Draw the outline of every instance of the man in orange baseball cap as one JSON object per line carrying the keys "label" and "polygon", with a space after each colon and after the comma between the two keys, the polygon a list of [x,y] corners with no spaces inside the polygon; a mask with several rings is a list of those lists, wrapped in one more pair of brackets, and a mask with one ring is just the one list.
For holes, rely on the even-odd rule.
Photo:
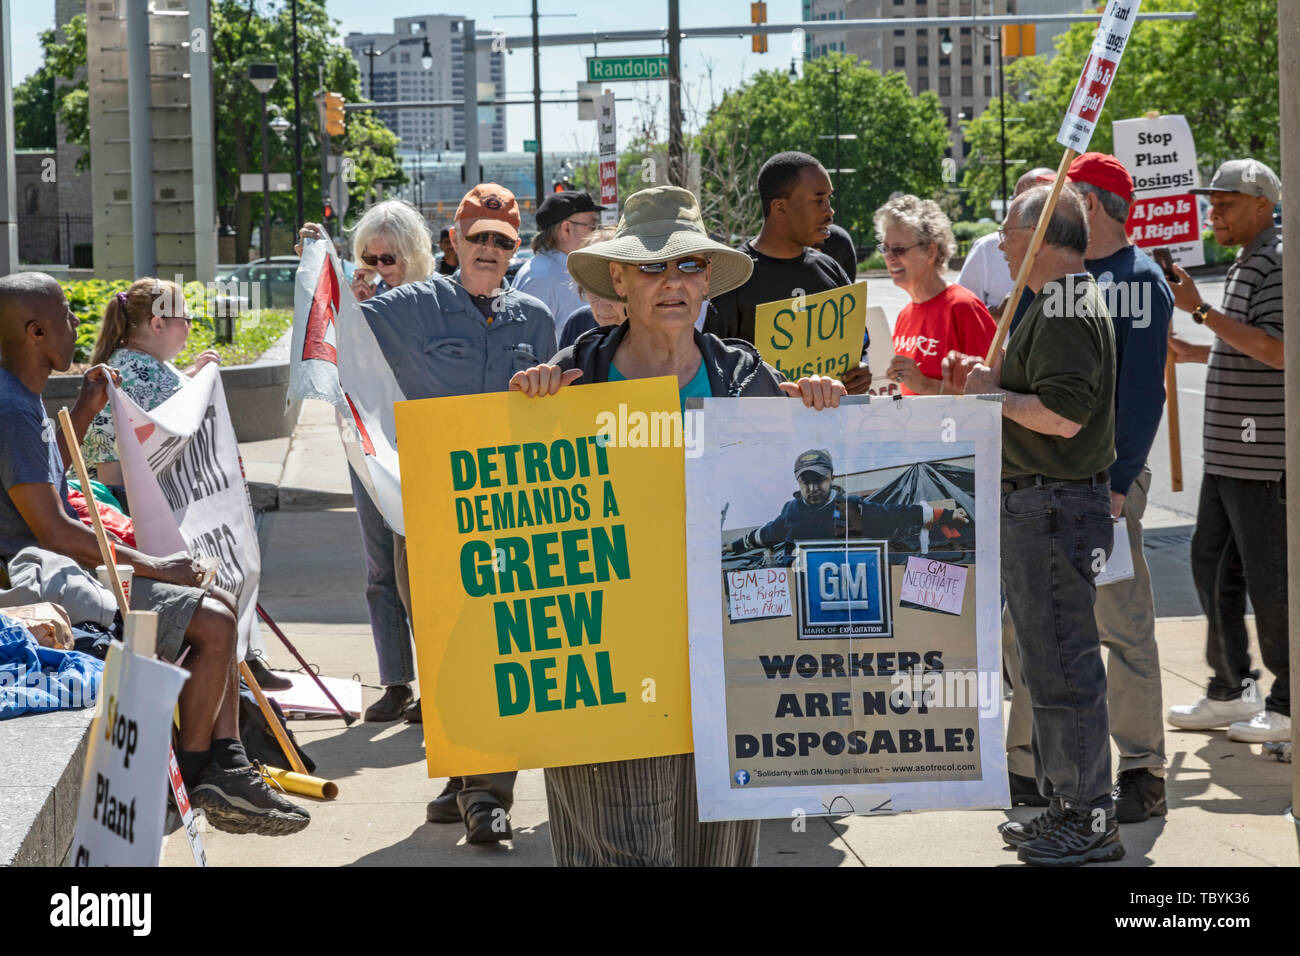
{"label": "man in orange baseball cap", "polygon": [[[506,270],[519,242],[520,217],[514,194],[499,184],[487,183],[474,186],[460,202],[450,236],[460,265],[450,276],[437,275],[423,282],[408,283],[360,303],[362,311],[407,400],[507,390],[512,374],[549,360],[557,351],[554,323],[547,307],[536,298],[505,287]],[[471,844],[511,839],[507,814],[513,799],[514,772],[450,779],[442,793],[428,805],[427,819],[438,824],[464,821]],[[394,554],[399,595],[411,620],[410,586],[404,537],[395,535]],[[408,720],[418,720],[421,710],[418,700],[407,710]]]}

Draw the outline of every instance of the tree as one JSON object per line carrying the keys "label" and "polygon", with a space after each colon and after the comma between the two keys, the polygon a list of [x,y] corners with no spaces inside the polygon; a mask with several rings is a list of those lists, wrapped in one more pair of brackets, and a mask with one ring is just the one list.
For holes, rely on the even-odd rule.
{"label": "tree", "polygon": [[[838,166],[855,172],[834,175],[836,219],[864,246],[874,234],[872,213],[897,191],[931,197],[942,190],[942,163],[949,138],[937,97],[929,92],[913,96],[903,73],[882,73],[846,54],[831,54],[805,63],[803,77],[792,81],[784,70],[758,72],[738,90],[726,93],[712,110],[698,136],[705,221],[729,238],[753,235],[761,224],[761,209],[756,187],[757,171],[768,157],[784,150],[800,150],[816,156],[830,169],[834,163],[837,110],[840,134],[855,134],[857,138],[839,140]],[[837,95],[834,68],[840,69]]]}
{"label": "tree", "polygon": [[[64,39],[60,41],[55,30],[44,30],[39,38],[43,53],[43,65],[14,89],[15,138],[19,148],[57,148],[56,116],[64,121],[67,142],[84,146],[88,145],[88,100],[84,70],[86,59],[85,14],[77,14],[63,27]],[[88,168],[88,158],[82,155],[77,168]]]}
{"label": "tree", "polygon": [[[280,78],[268,95],[268,105],[276,105],[287,120],[293,120],[290,14],[287,3],[272,15],[262,16],[250,0],[216,0],[212,8],[214,101],[220,104],[220,120],[216,123],[217,201],[223,212],[223,220],[236,226],[236,258],[247,259],[253,223],[261,222],[264,196],[239,191],[240,174],[261,171],[261,135],[260,98],[246,76],[250,62],[276,62]],[[320,179],[320,120],[313,96],[323,71],[324,89],[341,94],[349,102],[361,101],[360,74],[353,56],[337,42],[337,24],[329,19],[322,0],[299,0],[300,116],[303,128],[304,206],[308,219],[319,220],[324,199]],[[396,159],[397,136],[369,113],[354,111],[347,114],[347,131],[341,142],[331,143],[337,153],[340,144],[351,171],[350,198],[359,201],[376,181],[404,182],[406,178]],[[277,172],[294,170],[294,137],[291,129],[282,142],[274,133],[268,139],[269,167]],[[272,220],[296,228],[296,196],[292,192],[271,194]]]}
{"label": "tree", "polygon": [[[1252,156],[1280,170],[1276,0],[1144,0],[1143,12],[1194,9],[1198,17],[1189,21],[1137,21],[1088,149],[1107,153],[1113,150],[1111,122],[1155,112],[1186,115],[1193,133],[1202,170],[1206,175],[1228,158]],[[1013,61],[1007,68],[1007,155],[1027,162],[1008,171],[1009,183],[1031,166],[1057,167],[1063,151],[1055,138],[1096,31],[1090,24],[1077,24],[1057,39],[1057,55],[1050,61],[1043,55]],[[1000,193],[999,109],[996,99],[985,112],[966,126],[965,136],[973,146],[963,179],[970,205],[977,214],[988,214],[990,200]]]}

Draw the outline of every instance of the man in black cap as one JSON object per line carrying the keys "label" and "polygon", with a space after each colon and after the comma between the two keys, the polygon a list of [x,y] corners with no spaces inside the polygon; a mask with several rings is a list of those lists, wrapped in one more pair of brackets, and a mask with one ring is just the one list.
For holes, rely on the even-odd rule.
{"label": "man in black cap", "polygon": [[526,262],[516,275],[513,288],[538,298],[549,307],[555,322],[557,341],[570,315],[586,305],[566,267],[567,254],[581,247],[590,232],[599,226],[601,208],[587,193],[579,191],[552,192],[540,205],[536,215],[538,232],[532,241],[533,257]]}
{"label": "man in black cap", "polygon": [[734,553],[780,544],[785,541],[824,540],[847,537],[889,539],[895,532],[920,527],[965,525],[970,521],[965,509],[934,508],[925,502],[907,505],[875,503],[845,492],[833,483],[833,464],[829,451],[822,449],[810,449],[799,455],[793,464],[798,490],[776,518],[731,543],[729,549]]}

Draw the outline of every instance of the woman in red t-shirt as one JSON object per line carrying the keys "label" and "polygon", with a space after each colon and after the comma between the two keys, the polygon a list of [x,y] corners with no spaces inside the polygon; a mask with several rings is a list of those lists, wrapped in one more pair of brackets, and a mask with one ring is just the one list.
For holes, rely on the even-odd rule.
{"label": "woman in red t-shirt", "polygon": [[895,197],[875,212],[875,233],[884,240],[878,247],[895,284],[908,293],[912,301],[900,311],[893,333],[894,357],[886,376],[899,384],[904,395],[941,393],[941,360],[952,349],[975,355],[985,355],[996,331],[996,323],[979,297],[958,284],[949,284],[942,274],[956,247],[950,221],[936,202],[909,195]]}

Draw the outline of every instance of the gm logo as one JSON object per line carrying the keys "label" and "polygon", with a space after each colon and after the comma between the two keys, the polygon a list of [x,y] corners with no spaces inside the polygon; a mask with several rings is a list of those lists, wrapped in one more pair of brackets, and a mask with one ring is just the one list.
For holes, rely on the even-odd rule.
{"label": "gm logo", "polygon": [[798,584],[800,639],[859,637],[892,637],[891,596],[887,543],[883,541],[817,541],[800,544]]}
{"label": "gm logo", "polygon": [[741,769],[736,771],[733,778],[738,786],[746,786],[750,781],[751,777],[748,771]]}

